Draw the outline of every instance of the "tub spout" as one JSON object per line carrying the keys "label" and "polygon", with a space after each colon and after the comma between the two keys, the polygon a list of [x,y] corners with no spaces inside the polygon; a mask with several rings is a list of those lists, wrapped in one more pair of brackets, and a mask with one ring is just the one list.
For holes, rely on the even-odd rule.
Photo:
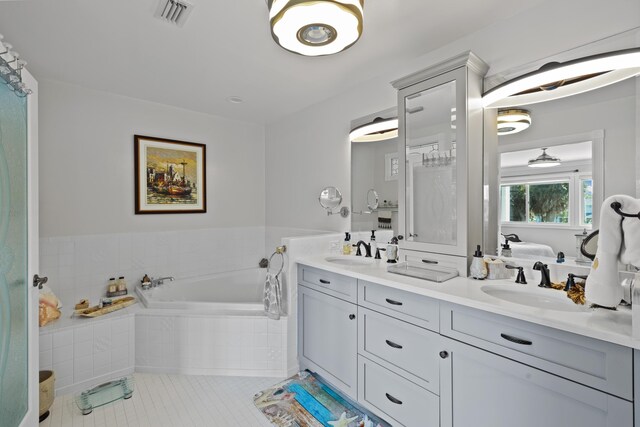
{"label": "tub spout", "polygon": [[172,276],[168,276],[166,277],[159,278],[157,279],[153,279],[151,280],[152,286],[153,287],[159,286],[163,284],[165,280],[173,281],[176,279]]}

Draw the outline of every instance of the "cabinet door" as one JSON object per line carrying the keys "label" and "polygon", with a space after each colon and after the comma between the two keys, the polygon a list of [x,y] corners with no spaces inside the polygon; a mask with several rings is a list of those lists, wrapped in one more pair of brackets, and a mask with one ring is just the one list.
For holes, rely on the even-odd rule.
{"label": "cabinet door", "polygon": [[399,94],[401,140],[405,146],[400,150],[404,155],[400,172],[405,192],[399,196],[404,207],[400,225],[401,232],[405,236],[407,248],[459,255],[466,255],[467,170],[466,145],[466,69],[462,67],[401,90]]}
{"label": "cabinet door", "polygon": [[592,427],[633,427],[633,408],[630,402],[528,366],[464,344],[448,340],[446,345],[448,356],[441,360],[441,402],[442,426],[467,427],[565,427],[569,426]]}
{"label": "cabinet door", "polygon": [[350,397],[357,399],[357,306],[339,299],[305,287],[300,285],[299,292],[299,311],[298,352],[302,368],[307,368],[319,374]]}

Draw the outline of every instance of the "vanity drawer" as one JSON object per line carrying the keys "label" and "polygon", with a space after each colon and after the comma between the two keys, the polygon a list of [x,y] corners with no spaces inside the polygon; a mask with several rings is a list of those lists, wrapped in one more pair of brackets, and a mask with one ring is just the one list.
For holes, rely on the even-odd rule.
{"label": "vanity drawer", "polygon": [[441,334],[490,351],[557,375],[617,396],[632,401],[632,364],[633,353],[630,348],[523,321],[450,304],[441,304]]}
{"label": "vanity drawer", "polygon": [[441,335],[362,307],[358,311],[358,347],[359,353],[388,368],[402,370],[402,375],[408,376],[416,383],[434,393],[439,395],[439,352],[441,348]]}
{"label": "vanity drawer", "polygon": [[437,332],[439,329],[439,302],[433,299],[412,293],[360,280],[358,282],[358,304],[365,307],[400,319],[405,321]]}
{"label": "vanity drawer", "polygon": [[384,418],[389,418],[394,426],[400,425],[408,427],[439,427],[439,397],[402,377],[359,355],[358,360],[358,402],[378,413]]}
{"label": "vanity drawer", "polygon": [[353,303],[357,303],[357,279],[311,267],[300,265],[298,269],[298,279],[299,283],[319,291]]}

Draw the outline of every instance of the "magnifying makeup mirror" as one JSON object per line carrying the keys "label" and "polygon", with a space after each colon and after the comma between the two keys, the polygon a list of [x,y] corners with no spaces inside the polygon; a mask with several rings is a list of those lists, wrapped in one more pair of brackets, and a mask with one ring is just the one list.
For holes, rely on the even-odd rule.
{"label": "magnifying makeup mirror", "polygon": [[379,204],[379,196],[377,192],[373,189],[369,189],[367,193],[367,197],[366,200],[367,206],[371,212],[375,211],[378,208]]}
{"label": "magnifying makeup mirror", "polygon": [[329,186],[324,188],[321,192],[318,198],[320,205],[327,211],[327,215],[332,215],[338,213],[344,218],[348,217],[349,213],[349,209],[346,207],[341,208],[336,212],[333,211],[340,206],[342,202],[342,195],[339,189],[333,186]]}

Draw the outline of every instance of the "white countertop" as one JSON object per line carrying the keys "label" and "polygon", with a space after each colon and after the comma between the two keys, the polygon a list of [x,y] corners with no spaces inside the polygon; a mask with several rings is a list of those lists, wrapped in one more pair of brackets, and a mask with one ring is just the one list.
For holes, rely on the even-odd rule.
{"label": "white countertop", "polygon": [[536,308],[503,300],[484,293],[480,287],[492,285],[511,286],[515,289],[537,292],[562,292],[550,289],[541,289],[537,287],[539,277],[527,277],[528,285],[515,284],[513,280],[475,280],[471,278],[457,277],[442,283],[437,283],[386,272],[388,264],[383,260],[374,260],[373,265],[340,265],[325,260],[328,255],[300,258],[298,263],[405,291],[464,306],[514,318],[597,339],[633,348],[640,349],[640,340],[632,339],[632,317],[630,307],[619,306],[615,311],[600,308],[596,309],[588,308],[583,312],[569,312]]}

